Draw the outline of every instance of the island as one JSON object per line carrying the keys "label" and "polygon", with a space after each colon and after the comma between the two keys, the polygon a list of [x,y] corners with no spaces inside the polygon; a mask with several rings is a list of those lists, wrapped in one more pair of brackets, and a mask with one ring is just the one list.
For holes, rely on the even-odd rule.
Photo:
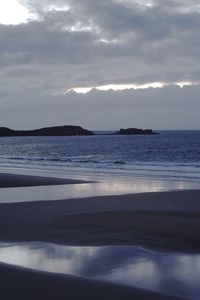
{"label": "island", "polygon": [[[23,137],[28,136],[84,136],[99,135],[99,133],[96,133],[92,131],[85,129],[84,128],[80,126],[68,125],[63,125],[65,126],[60,126],[46,127],[38,129],[30,130],[16,130],[5,127],[0,127],[0,137],[15,137],[19,136]],[[128,129],[121,129],[114,132],[105,133],[104,131],[102,134],[105,135],[154,135],[159,133],[155,132],[151,129],[126,128]]]}
{"label": "island", "polygon": [[65,125],[64,126],[60,126],[48,127],[32,130],[16,130],[10,129],[6,127],[0,127],[0,137],[5,137],[24,136],[86,136],[95,134],[93,132],[83,128],[79,126]]}
{"label": "island", "polygon": [[120,135],[146,135],[159,134],[155,132],[154,133],[152,129],[144,129],[132,128],[129,128],[125,129],[120,129],[120,130],[115,132],[115,134]]}

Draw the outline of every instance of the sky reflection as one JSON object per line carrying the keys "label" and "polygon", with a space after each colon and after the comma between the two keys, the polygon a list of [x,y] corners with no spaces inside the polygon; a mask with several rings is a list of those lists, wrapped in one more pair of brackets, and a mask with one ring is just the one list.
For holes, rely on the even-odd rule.
{"label": "sky reflection", "polygon": [[200,254],[163,253],[152,251],[137,246],[116,246],[94,247],[75,247],[63,246],[46,243],[30,243],[6,244],[0,243],[0,261],[6,263],[23,266],[24,267],[52,272],[77,275],[81,276],[88,277],[130,285],[171,294],[186,296],[191,297],[194,299],[199,299],[200,293],[200,287],[199,283],[200,273]]}
{"label": "sky reflection", "polygon": [[[199,182],[186,181],[180,180],[165,180],[156,178],[148,179],[140,177],[120,176],[109,176],[109,174],[102,174],[98,176],[94,174],[86,175],[69,174],[65,175],[57,173],[38,173],[37,175],[50,177],[50,176],[75,179],[79,179],[89,181],[94,181],[91,183],[48,186],[25,187],[11,188],[4,188],[0,189],[0,203],[19,202],[54,200],[99,196],[110,195],[131,194],[149,192],[154,192],[174,190],[199,189]],[[35,175],[33,171],[32,175]]]}

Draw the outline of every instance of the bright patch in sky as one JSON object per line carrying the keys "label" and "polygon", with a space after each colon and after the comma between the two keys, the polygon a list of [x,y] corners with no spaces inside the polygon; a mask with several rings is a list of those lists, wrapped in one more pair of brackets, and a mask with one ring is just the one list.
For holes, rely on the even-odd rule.
{"label": "bright patch in sky", "polygon": [[106,91],[111,90],[116,91],[130,89],[143,89],[151,87],[156,88],[160,87],[160,88],[164,86],[165,84],[161,82],[156,82],[152,83],[149,83],[137,85],[138,84],[114,84],[104,85],[93,87],[82,87],[72,88],[68,90],[67,91],[66,93],[73,91],[77,93],[81,93],[84,94],[89,92],[93,89],[94,89],[102,91]]}
{"label": "bright patch in sky", "polygon": [[104,85],[93,87],[80,87],[68,89],[64,94],[66,94],[72,91],[77,92],[75,93],[85,94],[89,92],[93,89],[99,90],[102,91],[107,91],[109,90],[118,91],[130,89],[138,89],[157,88],[161,88],[170,85],[176,85],[180,87],[196,85],[200,84],[200,82],[192,82],[187,81],[183,82],[168,83],[164,82],[156,82],[141,84],[114,84]]}
{"label": "bright patch in sky", "polygon": [[61,7],[56,5],[50,4],[52,5],[48,6],[48,10],[51,11],[68,11],[69,10],[69,6],[64,5],[66,6],[61,6]]}
{"label": "bright patch in sky", "polygon": [[0,24],[4,24],[7,25],[11,24],[15,25],[26,22],[31,16],[26,8],[17,0],[0,0]]}

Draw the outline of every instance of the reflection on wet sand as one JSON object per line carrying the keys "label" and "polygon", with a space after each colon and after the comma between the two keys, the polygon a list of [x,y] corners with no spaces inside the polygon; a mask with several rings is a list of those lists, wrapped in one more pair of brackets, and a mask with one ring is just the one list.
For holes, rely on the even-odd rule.
{"label": "reflection on wet sand", "polygon": [[93,247],[80,247],[62,246],[46,243],[35,243],[0,244],[0,261],[6,263],[12,264],[34,269],[67,274],[72,274],[76,275],[121,283],[169,294],[192,297],[194,299],[198,299],[200,292],[199,280],[200,276],[200,254],[163,253],[147,250],[143,248],[134,246],[115,246]]}
{"label": "reflection on wet sand", "polygon": [[95,178],[94,177],[80,178],[90,181],[96,181],[91,183],[73,184],[46,186],[23,187],[11,188],[6,188],[0,189],[0,203],[26,202],[64,199],[79,198],[99,196],[110,195],[134,194],[138,193],[155,192],[178,190],[199,189],[199,182],[189,182],[178,180],[166,180],[152,179],[120,177],[115,177],[113,178],[108,176],[103,178],[99,177]]}

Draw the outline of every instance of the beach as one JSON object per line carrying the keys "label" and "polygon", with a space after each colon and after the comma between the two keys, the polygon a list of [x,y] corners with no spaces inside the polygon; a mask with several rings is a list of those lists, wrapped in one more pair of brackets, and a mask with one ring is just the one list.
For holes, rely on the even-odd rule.
{"label": "beach", "polygon": [[[168,251],[188,253],[200,253],[200,247],[199,239],[200,233],[200,190],[191,190],[189,191],[173,191],[165,192],[93,197],[51,201],[46,201],[0,204],[0,241],[5,242],[32,242],[37,241],[53,243],[63,245],[90,246],[121,245],[137,245],[151,249],[162,251]],[[35,290],[29,298],[44,299],[44,293],[48,288],[50,296],[45,299],[53,299],[55,295],[51,291],[54,284],[54,293],[60,293],[58,299],[63,299],[69,295],[74,299],[81,299],[83,292],[90,299],[105,299],[173,299],[173,297],[145,291],[141,289],[114,284],[98,282],[73,276],[59,275],[33,271],[17,267],[1,264],[0,269],[1,286],[0,290],[5,299],[11,299],[15,293],[21,299],[27,299],[28,290]],[[1,178],[4,178],[3,186],[15,187],[20,180],[20,186],[32,186],[41,183],[48,184],[48,180],[52,183],[54,179],[17,175],[7,175],[1,174]],[[60,184],[61,180],[57,178],[53,184]],[[65,180],[65,184],[77,183]],[[77,286],[80,287],[77,293]]]}

